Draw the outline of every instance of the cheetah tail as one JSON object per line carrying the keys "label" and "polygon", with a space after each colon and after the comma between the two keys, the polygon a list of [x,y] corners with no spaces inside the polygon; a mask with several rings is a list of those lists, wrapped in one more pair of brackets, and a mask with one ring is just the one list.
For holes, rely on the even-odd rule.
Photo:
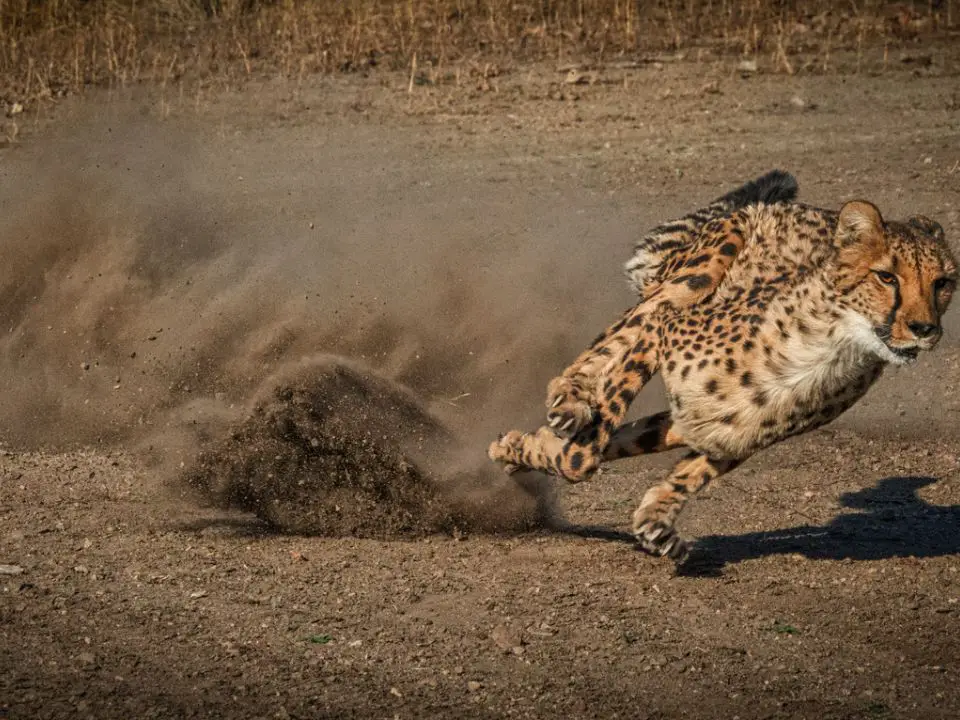
{"label": "cheetah tail", "polygon": [[751,181],[715,200],[710,204],[679,219],[664,223],[646,234],[635,244],[633,254],[624,266],[629,283],[640,298],[645,297],[648,290],[662,279],[660,275],[671,259],[685,252],[693,244],[701,229],[706,223],[742,207],[758,203],[790,202],[796,198],[799,186],[793,175],[781,170],[774,170]]}
{"label": "cheetah tail", "polygon": [[762,176],[744,184],[740,187],[718,199],[714,205],[722,205],[727,212],[735,209],[759,203],[791,202],[796,199],[798,191],[798,183],[793,175],[781,170],[773,170]]}

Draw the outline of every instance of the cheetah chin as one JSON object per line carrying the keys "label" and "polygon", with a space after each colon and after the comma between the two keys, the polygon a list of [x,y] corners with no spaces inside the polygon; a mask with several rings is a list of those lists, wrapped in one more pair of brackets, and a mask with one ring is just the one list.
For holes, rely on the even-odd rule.
{"label": "cheetah chin", "polygon": [[854,312],[849,312],[845,324],[850,335],[863,351],[876,357],[884,363],[901,366],[910,365],[917,361],[921,347],[915,344],[903,347],[896,347],[889,344],[890,330],[884,327],[876,327],[866,318]]}
{"label": "cheetah chin", "polygon": [[891,362],[902,365],[907,365],[915,363],[918,357],[920,351],[920,347],[896,348],[887,346],[892,356]]}

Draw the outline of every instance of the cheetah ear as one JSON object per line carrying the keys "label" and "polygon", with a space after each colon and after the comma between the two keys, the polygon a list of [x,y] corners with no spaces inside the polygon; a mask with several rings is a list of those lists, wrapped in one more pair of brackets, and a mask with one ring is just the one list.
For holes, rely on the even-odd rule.
{"label": "cheetah ear", "polygon": [[854,243],[883,244],[883,220],[877,207],[866,201],[856,200],[845,203],[841,209],[838,222],[838,235],[841,245],[845,246]]}
{"label": "cheetah ear", "polygon": [[945,233],[943,227],[935,221],[923,215],[918,215],[908,219],[907,224],[933,237],[938,240],[945,240]]}

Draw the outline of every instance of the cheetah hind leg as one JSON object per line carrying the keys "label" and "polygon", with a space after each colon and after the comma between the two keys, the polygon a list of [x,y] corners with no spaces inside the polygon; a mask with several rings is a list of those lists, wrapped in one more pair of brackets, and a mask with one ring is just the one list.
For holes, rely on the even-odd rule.
{"label": "cheetah hind leg", "polygon": [[595,394],[586,385],[587,378],[580,376],[559,376],[551,380],[547,389],[547,424],[559,436],[569,438],[573,437],[582,429],[595,422],[596,406]]}
{"label": "cheetah hind leg", "polygon": [[727,459],[717,460],[700,453],[692,452],[686,456],[676,465],[667,479],[648,490],[633,516],[633,532],[640,546],[651,554],[669,557],[679,562],[685,559],[689,553],[691,545],[689,541],[678,534],[675,525],[678,516],[689,499],[710,482],[738,465],[740,461]]}
{"label": "cheetah hind leg", "polygon": [[559,436],[572,439],[584,430],[600,421],[603,410],[599,390],[609,385],[623,374],[623,366],[638,339],[647,330],[640,327],[641,321],[650,311],[647,305],[640,303],[626,311],[618,321],[608,328],[557,377],[548,383],[546,400],[547,414],[547,425]]}
{"label": "cheetah hind leg", "polygon": [[[606,379],[606,390],[601,394],[597,416],[594,422],[571,439],[560,438],[549,426],[543,426],[534,433],[525,433],[515,430],[507,433],[489,445],[488,454],[491,460],[501,463],[505,471],[511,474],[520,470],[542,471],[575,483],[589,479],[595,474],[603,461],[640,453],[642,447],[659,445],[659,431],[636,422],[620,428],[629,405],[627,399],[632,399],[653,374],[653,370],[640,362],[630,374],[620,380],[614,388],[617,392],[608,392],[613,381]],[[665,415],[652,420],[657,427],[669,428]],[[621,442],[617,441],[617,433],[621,431]]]}
{"label": "cheetah hind leg", "polygon": [[[561,435],[573,439],[591,425],[608,419],[602,409],[603,397],[598,397],[600,389],[615,389],[626,374],[649,363],[650,353],[656,346],[655,327],[658,322],[657,310],[665,305],[680,309],[696,305],[712,294],[727,272],[743,245],[745,216],[740,212],[734,216],[713,219],[704,225],[685,253],[673,259],[665,271],[672,279],[665,285],[645,294],[645,298],[624,313],[619,320],[609,327],[569,366],[547,388],[548,425]],[[632,361],[638,356],[643,358],[639,365]]]}

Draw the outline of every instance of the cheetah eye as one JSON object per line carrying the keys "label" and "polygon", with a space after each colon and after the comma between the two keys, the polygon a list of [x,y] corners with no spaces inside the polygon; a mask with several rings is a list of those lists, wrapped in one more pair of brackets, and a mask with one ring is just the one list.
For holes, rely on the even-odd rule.
{"label": "cheetah eye", "polygon": [[949,289],[953,289],[955,285],[954,279],[947,277],[940,277],[935,281],[934,286],[934,291],[938,293],[945,290]]}
{"label": "cheetah eye", "polygon": [[881,282],[887,285],[894,286],[898,286],[898,281],[896,276],[892,273],[886,271],[880,270],[874,270],[874,272],[878,278]]}

